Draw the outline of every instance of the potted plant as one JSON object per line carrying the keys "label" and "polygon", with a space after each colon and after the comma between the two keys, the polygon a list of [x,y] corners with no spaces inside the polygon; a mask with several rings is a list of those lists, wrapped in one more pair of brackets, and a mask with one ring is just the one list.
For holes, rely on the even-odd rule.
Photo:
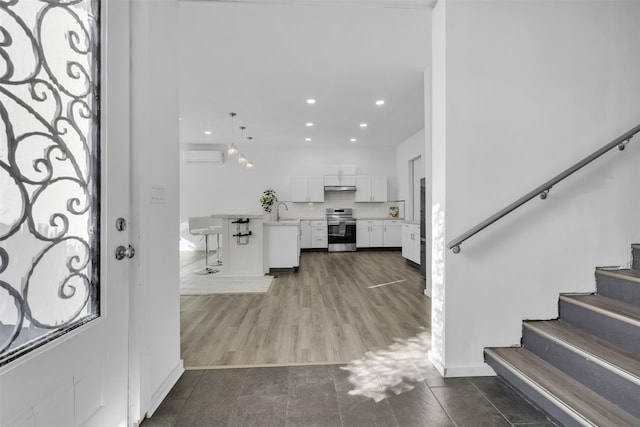
{"label": "potted plant", "polygon": [[261,205],[265,213],[271,213],[273,205],[277,202],[276,192],[271,188],[264,191],[262,196],[260,200]]}

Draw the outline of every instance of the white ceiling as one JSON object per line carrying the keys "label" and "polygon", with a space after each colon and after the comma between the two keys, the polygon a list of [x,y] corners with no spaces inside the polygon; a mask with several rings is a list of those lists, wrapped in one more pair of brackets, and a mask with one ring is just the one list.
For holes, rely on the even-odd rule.
{"label": "white ceiling", "polygon": [[[424,127],[423,72],[429,66],[431,0],[301,0],[261,1],[180,1],[180,143],[228,144],[231,140],[231,121],[228,112],[236,112],[234,140],[245,152],[253,144],[334,146],[338,144],[355,144],[363,146],[382,146],[397,145]],[[375,105],[376,99],[385,99],[385,105],[381,107]],[[307,105],[306,98],[316,98],[316,105]],[[369,124],[365,129],[358,127],[363,121]],[[315,124],[311,128],[304,126],[308,121]],[[240,136],[239,126],[247,126]],[[349,138],[358,138],[356,143],[349,142]],[[253,137],[252,143],[246,140],[247,135]]]}

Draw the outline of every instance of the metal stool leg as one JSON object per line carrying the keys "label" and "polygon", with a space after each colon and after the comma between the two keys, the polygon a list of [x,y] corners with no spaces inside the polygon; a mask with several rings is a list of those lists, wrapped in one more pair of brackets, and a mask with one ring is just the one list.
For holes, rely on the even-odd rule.
{"label": "metal stool leg", "polygon": [[217,269],[213,268],[208,265],[208,259],[209,249],[208,240],[209,234],[205,234],[205,267],[201,269],[194,272],[195,274],[202,275],[216,273],[220,271],[221,270]]}
{"label": "metal stool leg", "polygon": [[213,265],[217,266],[221,266],[222,264],[221,256],[220,239],[220,233],[216,233],[216,245],[217,243],[216,250],[216,259]]}

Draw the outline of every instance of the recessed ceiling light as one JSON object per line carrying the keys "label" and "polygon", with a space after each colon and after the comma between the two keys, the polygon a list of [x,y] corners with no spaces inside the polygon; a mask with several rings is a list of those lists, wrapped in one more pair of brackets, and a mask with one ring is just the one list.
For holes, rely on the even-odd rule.
{"label": "recessed ceiling light", "polygon": [[305,141],[311,141],[311,138],[305,138]]}
{"label": "recessed ceiling light", "polygon": [[307,104],[315,104],[316,102],[316,100],[311,98],[306,100]]}
{"label": "recessed ceiling light", "polygon": [[367,123],[361,123],[360,126],[361,128],[365,128],[367,127]]}
{"label": "recessed ceiling light", "polygon": [[351,137],[350,142],[355,142],[358,140],[356,138],[352,138]]}
{"label": "recessed ceiling light", "polygon": [[311,122],[307,122],[306,125],[308,127],[312,127],[314,124]]}
{"label": "recessed ceiling light", "polygon": [[379,106],[386,104],[385,103],[385,101],[383,100],[378,100],[374,103]]}
{"label": "recessed ceiling light", "polygon": [[207,135],[211,135],[212,133],[213,132],[206,130],[208,131],[204,131],[204,134]]}

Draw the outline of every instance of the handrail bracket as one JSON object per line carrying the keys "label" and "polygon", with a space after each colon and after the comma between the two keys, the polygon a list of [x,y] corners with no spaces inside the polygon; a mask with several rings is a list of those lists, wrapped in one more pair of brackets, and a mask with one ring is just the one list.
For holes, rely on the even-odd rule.
{"label": "handrail bracket", "polygon": [[626,147],[626,145],[630,142],[631,138],[628,138],[627,140],[618,144],[618,149],[619,151],[623,151]]}
{"label": "handrail bracket", "polygon": [[539,194],[540,199],[545,200],[548,196],[550,189],[547,189],[543,191]]}

